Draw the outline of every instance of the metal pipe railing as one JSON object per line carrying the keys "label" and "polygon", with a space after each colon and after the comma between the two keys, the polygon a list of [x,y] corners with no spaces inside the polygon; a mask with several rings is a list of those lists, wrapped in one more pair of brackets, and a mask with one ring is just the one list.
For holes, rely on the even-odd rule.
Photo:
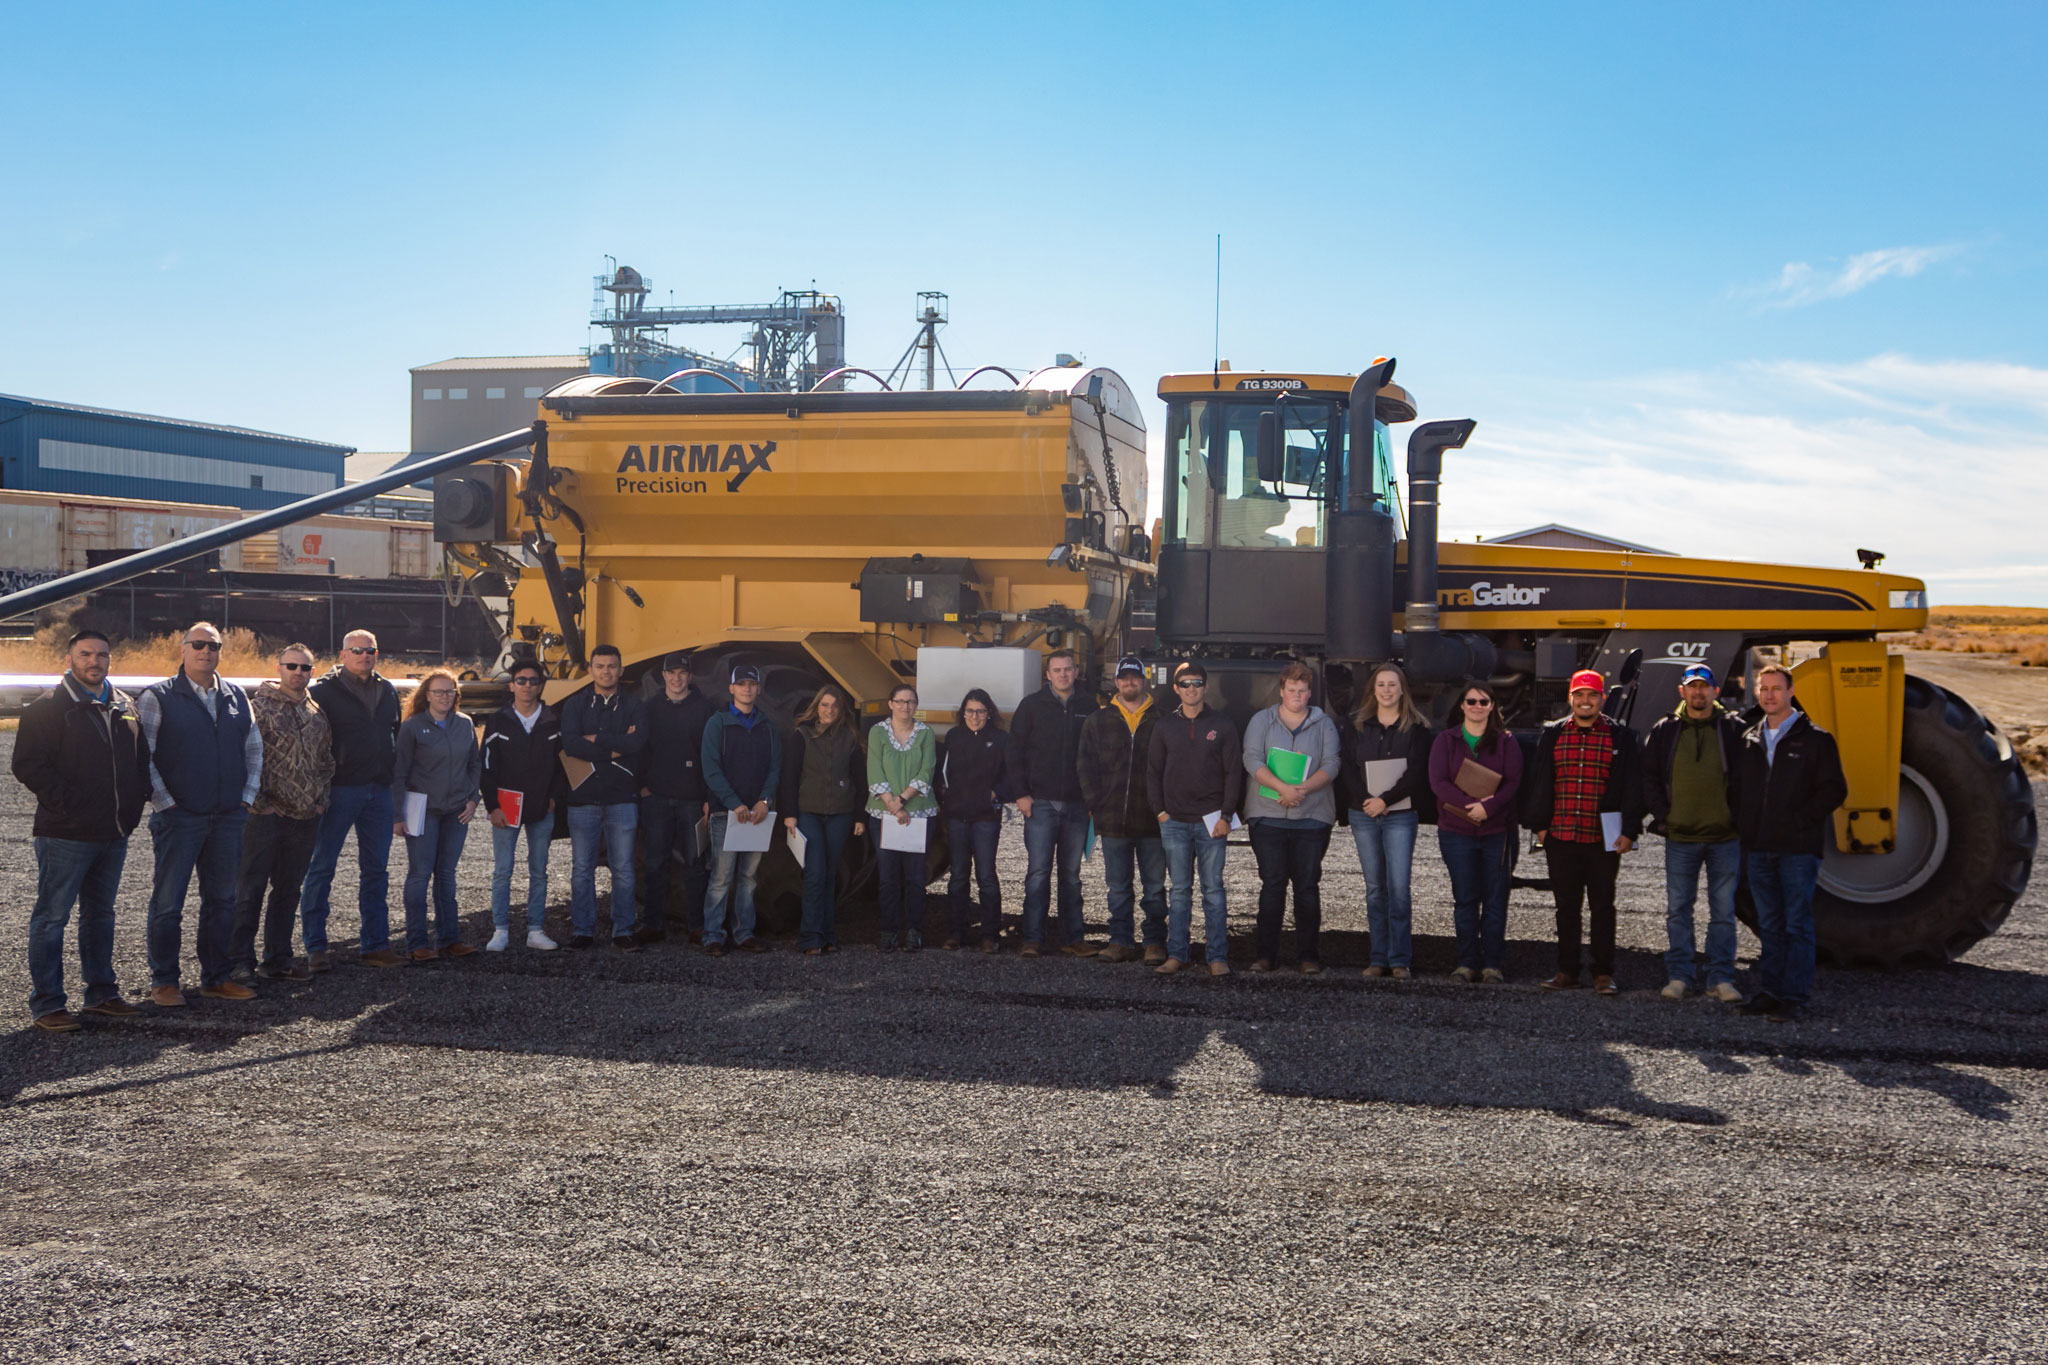
{"label": "metal pipe railing", "polygon": [[310,517],[327,514],[371,496],[494,456],[523,448],[544,437],[545,422],[411,464],[399,466],[358,484],[350,484],[253,516],[0,597],[0,621],[23,616],[70,597],[87,594],[149,572],[198,557],[251,536],[279,529]]}

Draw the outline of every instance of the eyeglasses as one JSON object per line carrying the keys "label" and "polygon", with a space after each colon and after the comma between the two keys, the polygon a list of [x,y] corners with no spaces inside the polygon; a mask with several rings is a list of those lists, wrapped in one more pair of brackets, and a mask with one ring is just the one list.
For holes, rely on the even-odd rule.
{"label": "eyeglasses", "polygon": [[355,646],[348,647],[346,652],[359,656],[366,655],[375,655],[379,653],[377,646]]}
{"label": "eyeglasses", "polygon": [[309,663],[282,662],[281,667],[286,670],[296,672],[311,672],[314,666]]}
{"label": "eyeglasses", "polygon": [[189,648],[205,651],[218,651],[222,649],[222,643],[218,641],[194,640],[185,640],[185,645]]}
{"label": "eyeglasses", "polygon": [[891,698],[889,704],[893,706],[915,707],[916,703],[916,698]]}
{"label": "eyeglasses", "polygon": [[430,698],[446,699],[455,697],[457,693],[456,689],[448,688],[435,688],[429,690],[428,694]]}
{"label": "eyeglasses", "polygon": [[1467,698],[1463,700],[1463,705],[1468,707],[1491,708],[1494,704],[1492,700],[1487,698]]}
{"label": "eyeglasses", "polygon": [[979,706],[964,707],[962,711],[963,716],[972,717],[985,717],[988,713],[987,709]]}

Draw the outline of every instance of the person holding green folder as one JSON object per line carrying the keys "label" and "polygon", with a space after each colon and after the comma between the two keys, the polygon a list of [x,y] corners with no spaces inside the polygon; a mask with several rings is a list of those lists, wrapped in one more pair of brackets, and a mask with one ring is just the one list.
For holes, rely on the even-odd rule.
{"label": "person holding green folder", "polygon": [[1278,677],[1278,701],[1250,719],[1243,736],[1243,764],[1251,779],[1244,810],[1261,884],[1253,972],[1271,971],[1277,963],[1288,888],[1292,884],[1299,969],[1306,974],[1319,973],[1320,869],[1337,816],[1333,786],[1340,767],[1341,743],[1338,728],[1328,714],[1310,702],[1315,675],[1301,662],[1289,662]]}

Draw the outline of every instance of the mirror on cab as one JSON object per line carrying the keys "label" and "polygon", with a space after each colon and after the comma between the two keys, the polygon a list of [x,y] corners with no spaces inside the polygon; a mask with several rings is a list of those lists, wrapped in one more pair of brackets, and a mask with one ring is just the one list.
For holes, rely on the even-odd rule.
{"label": "mirror on cab", "polygon": [[1281,441],[1280,417],[1277,411],[1270,411],[1259,414],[1256,442],[1257,479],[1264,484],[1274,484],[1282,482],[1285,474],[1284,457]]}

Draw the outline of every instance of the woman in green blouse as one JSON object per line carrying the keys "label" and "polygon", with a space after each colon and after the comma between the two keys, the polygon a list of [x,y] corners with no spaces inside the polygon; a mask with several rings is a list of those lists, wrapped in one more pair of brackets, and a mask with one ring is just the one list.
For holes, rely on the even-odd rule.
{"label": "woman in green blouse", "polygon": [[921,840],[916,850],[889,847],[892,834],[911,833],[912,822],[929,821],[938,807],[933,793],[937,748],[933,731],[915,717],[918,693],[909,683],[899,683],[890,694],[888,719],[874,725],[867,744],[868,809],[877,832],[879,851],[881,951],[894,952],[900,939],[907,952],[921,948],[926,859]]}

